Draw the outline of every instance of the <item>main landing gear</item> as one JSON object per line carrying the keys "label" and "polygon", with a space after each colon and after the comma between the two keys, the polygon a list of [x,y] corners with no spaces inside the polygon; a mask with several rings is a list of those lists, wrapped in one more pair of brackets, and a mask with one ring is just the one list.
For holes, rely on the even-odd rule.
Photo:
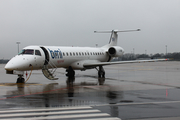
{"label": "main landing gear", "polygon": [[[73,83],[75,79],[75,72],[71,66],[69,66],[68,69],[66,69],[67,74],[65,75],[69,78],[67,80],[68,82],[69,83]],[[104,83],[105,79],[105,72],[103,67],[101,66],[99,66],[99,70],[96,68],[98,71],[98,80],[100,80],[100,85]]]}
{"label": "main landing gear", "polygon": [[97,68],[98,72],[98,79],[99,85],[103,85],[105,81],[105,72],[103,67],[101,66],[99,66],[99,71]]}
{"label": "main landing gear", "polygon": [[99,66],[98,75],[99,78],[105,78],[105,72],[103,67],[101,66]]}
{"label": "main landing gear", "polygon": [[75,72],[71,66],[70,65],[68,69],[66,69],[67,74],[66,75],[68,78],[69,83],[70,82],[74,82],[75,76]]}
{"label": "main landing gear", "polygon": [[24,80],[23,75],[18,75],[17,82],[15,83],[24,83],[25,82],[25,78]]}

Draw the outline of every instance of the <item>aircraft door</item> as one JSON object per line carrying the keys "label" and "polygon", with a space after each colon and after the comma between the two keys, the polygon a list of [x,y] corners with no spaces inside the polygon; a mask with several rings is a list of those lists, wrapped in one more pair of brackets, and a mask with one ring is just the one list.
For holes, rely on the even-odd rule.
{"label": "aircraft door", "polygon": [[45,50],[47,49],[43,47],[39,47],[44,51],[45,55],[45,60],[44,65],[47,65],[49,62],[49,55],[47,50]]}

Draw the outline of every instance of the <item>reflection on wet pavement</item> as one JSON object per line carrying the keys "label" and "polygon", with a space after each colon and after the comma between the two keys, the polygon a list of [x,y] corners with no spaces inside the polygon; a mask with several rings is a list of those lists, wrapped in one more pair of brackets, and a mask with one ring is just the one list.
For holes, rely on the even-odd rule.
{"label": "reflection on wet pavement", "polygon": [[[176,112],[180,110],[179,103],[180,105],[180,95],[179,97],[180,90],[179,71],[180,65],[178,66],[179,63],[175,62],[166,63],[162,62],[158,63],[146,63],[140,65],[138,64],[124,65],[120,65],[105,67],[106,73],[106,78],[96,78],[96,71],[78,72],[77,70],[77,76],[71,80],[67,78],[61,74],[58,76],[60,80],[56,81],[50,81],[46,80],[42,74],[38,71],[32,74],[32,78],[25,84],[15,84],[16,79],[11,76],[2,77],[0,85],[1,92],[0,93],[0,104],[1,108],[0,111],[7,109],[14,109],[37,108],[58,108],[75,107],[90,106],[103,112],[103,113],[107,113],[113,117],[118,117],[124,119],[137,119],[141,116],[141,118],[149,118],[153,117],[155,118],[179,116],[179,113]],[[59,70],[58,73],[63,73],[63,70]],[[0,75],[4,75],[4,73],[0,73]]]}
{"label": "reflection on wet pavement", "polygon": [[30,84],[16,84],[17,88],[16,90],[11,91],[7,91],[7,95],[4,96],[5,98],[0,99],[8,101],[9,105],[10,106],[15,107],[59,107],[72,106],[91,105],[111,103],[115,103],[119,101],[122,97],[124,92],[120,91],[113,91],[113,89],[109,86],[108,85],[102,86],[102,81],[100,85],[98,87],[97,83],[92,83],[84,82],[77,84],[79,83],[72,83],[67,80],[67,84],[66,86],[62,86],[57,83],[51,83],[47,85],[42,85],[34,84],[36,85]]}

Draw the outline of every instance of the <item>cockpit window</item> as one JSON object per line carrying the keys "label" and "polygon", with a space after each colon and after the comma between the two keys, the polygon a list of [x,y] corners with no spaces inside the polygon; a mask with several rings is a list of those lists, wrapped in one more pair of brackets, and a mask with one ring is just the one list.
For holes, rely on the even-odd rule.
{"label": "cockpit window", "polygon": [[39,50],[35,50],[35,55],[37,55],[41,56],[41,54]]}
{"label": "cockpit window", "polygon": [[32,49],[24,49],[17,55],[24,54],[33,55],[34,54],[34,50]]}

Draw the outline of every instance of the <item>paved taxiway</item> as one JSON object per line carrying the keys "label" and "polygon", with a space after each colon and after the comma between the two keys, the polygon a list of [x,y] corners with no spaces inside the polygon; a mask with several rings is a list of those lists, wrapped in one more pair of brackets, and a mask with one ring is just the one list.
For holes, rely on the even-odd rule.
{"label": "paved taxiway", "polygon": [[15,84],[17,77],[18,76],[5,74],[4,65],[1,63],[0,68],[0,119],[50,119],[99,119],[107,119],[138,120],[140,119],[145,120],[180,120],[180,62],[156,62],[140,63],[128,64],[105,66],[106,76],[105,83],[103,79],[97,79],[97,70],[77,71],[74,84],[68,82],[67,78],[65,76],[65,69],[57,69],[56,76],[60,79],[56,81],[50,81],[46,79],[40,71],[34,71],[26,84]]}

